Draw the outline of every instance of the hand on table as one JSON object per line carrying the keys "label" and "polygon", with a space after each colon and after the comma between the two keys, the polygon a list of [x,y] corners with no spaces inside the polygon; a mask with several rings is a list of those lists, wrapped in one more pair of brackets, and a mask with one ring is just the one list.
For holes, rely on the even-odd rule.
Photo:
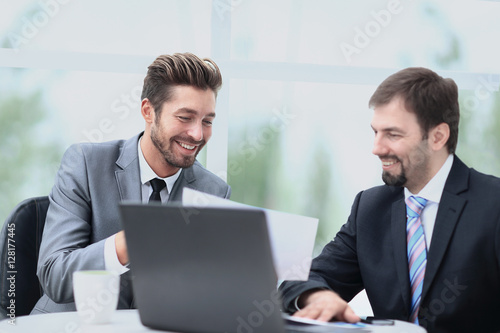
{"label": "hand on table", "polygon": [[347,303],[335,292],[328,290],[314,290],[302,294],[299,298],[299,306],[302,309],[298,311],[293,316],[312,319],[323,321],[330,321],[331,319],[335,319],[341,321],[353,323],[360,321],[360,317],[356,315]]}

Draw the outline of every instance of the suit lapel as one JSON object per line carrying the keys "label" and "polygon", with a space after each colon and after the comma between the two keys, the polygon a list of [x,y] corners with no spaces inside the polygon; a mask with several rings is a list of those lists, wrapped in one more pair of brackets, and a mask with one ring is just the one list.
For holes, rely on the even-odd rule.
{"label": "suit lapel", "polygon": [[404,200],[404,196],[399,200],[395,201],[392,205],[391,220],[392,238],[394,242],[394,253],[395,265],[398,277],[401,292],[404,304],[405,304],[407,313],[409,314],[411,301],[410,296],[410,285],[408,267],[406,235],[406,206]]}
{"label": "suit lapel", "polygon": [[138,140],[142,133],[126,141],[123,146],[122,151],[116,162],[118,168],[115,172],[115,176],[117,182],[121,200],[139,201],[140,202],[142,201],[141,186],[140,174],[138,156]]}
{"label": "suit lapel", "polygon": [[428,250],[427,263],[422,294],[422,300],[425,297],[436,275],[440,265],[443,259],[459,219],[466,204],[467,200],[457,194],[467,190],[468,186],[469,171],[468,167],[455,156],[453,165],[445,185],[439,206],[436,218],[430,247]]}
{"label": "suit lapel", "polygon": [[[196,179],[195,174],[194,176],[193,166],[191,166],[191,167],[183,169],[180,174],[172,189],[172,191],[169,197],[168,201],[171,202],[182,201],[182,191],[184,187],[188,187],[191,188],[192,186],[187,185],[193,183]],[[199,163],[196,160],[195,163]]]}

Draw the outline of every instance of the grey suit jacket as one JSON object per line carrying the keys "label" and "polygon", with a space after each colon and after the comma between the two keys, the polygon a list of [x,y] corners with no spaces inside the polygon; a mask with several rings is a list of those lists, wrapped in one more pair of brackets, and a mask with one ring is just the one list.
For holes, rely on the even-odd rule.
{"label": "grey suit jacket", "polygon": [[[104,253],[105,239],[121,230],[119,216],[118,203],[122,201],[132,201],[141,202],[141,186],[138,156],[138,140],[142,133],[128,140],[123,140],[100,143],[82,143],[71,146],[64,155],[52,190],[49,196],[50,201],[39,256],[37,273],[45,294],[37,303],[32,313],[58,312],[75,310],[72,288],[72,273],[79,270],[105,270]],[[182,189],[186,187],[228,199],[231,190],[228,184],[204,168],[196,161],[192,167],[183,169],[170,194],[169,201],[181,201]],[[121,285],[118,308],[130,308],[134,306],[131,284],[131,276],[128,272],[121,275]]]}
{"label": "grey suit jacket", "polygon": [[[418,322],[430,332],[496,332],[500,330],[500,255],[500,179],[482,174],[469,168],[456,157],[444,188],[437,214],[431,243],[428,253]],[[308,282],[287,281],[280,286],[285,309],[294,313],[294,299],[307,290],[321,288],[334,290],[348,302],[361,290],[366,289],[375,317],[409,320],[411,296],[406,247],[406,212],[403,187],[379,186],[359,193],[354,202],[348,222],[343,226],[333,241],[326,245],[321,254],[313,260]]]}

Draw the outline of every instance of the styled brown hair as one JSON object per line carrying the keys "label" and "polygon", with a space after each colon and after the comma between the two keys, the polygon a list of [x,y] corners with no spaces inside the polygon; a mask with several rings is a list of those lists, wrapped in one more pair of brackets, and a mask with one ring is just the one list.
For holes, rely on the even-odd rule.
{"label": "styled brown hair", "polygon": [[447,78],[443,78],[431,70],[420,67],[413,67],[401,70],[390,76],[381,83],[372,96],[369,101],[369,107],[372,108],[386,104],[396,97],[401,97],[407,110],[416,114],[418,121],[423,133],[423,139],[427,138],[429,130],[442,123],[448,124],[450,131],[450,136],[446,144],[449,154],[454,153],[457,145],[459,120],[460,116],[458,100],[458,89],[456,83],[451,79]]}
{"label": "styled brown hair", "polygon": [[162,55],[156,58],[154,62],[148,67],[148,71],[144,81],[141,99],[148,98],[158,115],[161,110],[161,106],[172,97],[173,87],[180,85],[192,86],[203,90],[210,89],[214,92],[216,96],[222,84],[222,77],[219,69],[216,63],[212,60],[207,58],[201,59],[195,55],[190,53],[176,53],[172,55]]}

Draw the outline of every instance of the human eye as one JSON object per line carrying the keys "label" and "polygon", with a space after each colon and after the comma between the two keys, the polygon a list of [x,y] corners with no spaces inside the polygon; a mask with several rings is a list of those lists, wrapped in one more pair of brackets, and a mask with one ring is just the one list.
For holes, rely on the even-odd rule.
{"label": "human eye", "polygon": [[204,121],[203,119],[203,124],[206,126],[212,126],[213,120],[205,119]]}
{"label": "human eye", "polygon": [[191,118],[189,117],[181,116],[177,116],[178,119],[184,122],[186,122],[190,121]]}
{"label": "human eye", "polygon": [[401,137],[401,135],[397,133],[392,132],[388,132],[387,135],[388,138],[392,140],[395,140]]}

